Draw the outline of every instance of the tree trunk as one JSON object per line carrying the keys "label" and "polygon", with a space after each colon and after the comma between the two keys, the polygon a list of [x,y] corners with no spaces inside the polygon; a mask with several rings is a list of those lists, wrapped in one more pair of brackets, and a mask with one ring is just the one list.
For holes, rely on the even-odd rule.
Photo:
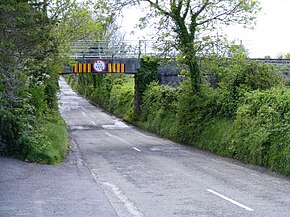
{"label": "tree trunk", "polygon": [[189,66],[189,70],[191,82],[191,84],[193,92],[198,93],[200,92],[200,86],[202,81],[201,76],[201,72],[198,63],[196,59],[189,61],[187,65]]}

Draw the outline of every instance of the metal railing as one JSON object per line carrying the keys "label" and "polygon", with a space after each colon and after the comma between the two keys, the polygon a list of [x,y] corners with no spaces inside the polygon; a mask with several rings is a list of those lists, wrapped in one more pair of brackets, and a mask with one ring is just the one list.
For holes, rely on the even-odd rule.
{"label": "metal railing", "polygon": [[166,51],[168,56],[170,54],[175,56],[176,51],[174,50],[172,45],[170,41],[166,41],[161,43],[156,41],[147,40],[125,41],[115,41],[76,41],[72,43],[72,51],[70,56],[76,58],[80,58],[85,57],[90,58],[139,58],[143,56],[159,56],[164,55]]}

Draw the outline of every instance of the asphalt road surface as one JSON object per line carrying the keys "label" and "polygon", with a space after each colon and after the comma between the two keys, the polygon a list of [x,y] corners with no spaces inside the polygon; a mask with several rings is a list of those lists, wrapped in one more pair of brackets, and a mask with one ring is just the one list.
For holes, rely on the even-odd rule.
{"label": "asphalt road surface", "polygon": [[[77,161],[80,168],[86,171],[83,180],[93,178],[95,182],[89,182],[92,193],[88,193],[88,197],[84,196],[81,207],[87,205],[84,209],[91,209],[90,204],[96,203],[96,198],[92,196],[97,192],[100,197],[98,202],[103,201],[108,212],[101,215],[97,214],[101,207],[92,215],[83,214],[78,216],[98,216],[103,217],[116,215],[122,217],[157,217],[210,216],[214,217],[223,216],[242,216],[277,217],[290,216],[290,179],[269,172],[265,169],[254,166],[246,165],[236,161],[219,157],[215,155],[184,146],[139,130],[104,112],[73,92],[63,79],[61,79],[60,110],[69,127],[73,146],[77,147],[78,151],[74,152],[81,161]],[[80,186],[76,184],[76,192]],[[79,208],[79,203],[74,205]]]}

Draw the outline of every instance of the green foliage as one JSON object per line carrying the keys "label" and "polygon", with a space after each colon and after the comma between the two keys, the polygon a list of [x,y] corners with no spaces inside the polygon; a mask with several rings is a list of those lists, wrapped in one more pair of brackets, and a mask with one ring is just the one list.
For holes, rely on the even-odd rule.
{"label": "green foliage", "polygon": [[237,111],[237,117],[234,122],[230,139],[228,146],[229,153],[234,157],[247,162],[266,166],[272,169],[286,174],[290,174],[290,139],[289,135],[290,123],[290,92],[283,89],[273,89],[263,92],[258,90],[247,94],[243,102],[239,107]]}
{"label": "green foliage", "polygon": [[121,116],[126,120],[134,119],[134,91],[134,87],[131,82],[134,79],[130,79],[130,81],[129,80],[117,78],[119,79],[114,80],[114,83],[111,90],[109,102],[108,109],[118,116]]}
{"label": "green foliage", "polygon": [[258,164],[287,175],[290,174],[290,146],[289,135],[290,121],[290,92],[279,88],[262,91],[258,90],[245,93],[243,100],[239,102],[236,116],[228,115],[228,109],[230,100],[226,101],[227,98],[232,96],[224,94],[222,89],[212,89],[204,85],[199,94],[192,94],[189,82],[185,81],[178,89],[153,84],[145,91],[142,107],[142,118],[139,125],[161,135],[186,144],[191,144],[196,147],[214,152],[229,157],[233,157],[248,163]]}
{"label": "green foliage", "polygon": [[[234,68],[231,76],[230,77],[229,85],[228,86],[231,90],[234,98],[238,98],[241,91],[246,91],[246,92],[254,90],[266,90],[272,87],[278,86],[282,84],[282,79],[274,68],[273,66],[265,64],[252,61],[247,62],[242,63],[244,64],[239,64],[239,68]],[[238,71],[234,72],[238,69]]]}
{"label": "green foliage", "polygon": [[154,81],[148,88],[145,92],[143,97],[142,110],[140,124],[144,127],[154,132],[167,137],[171,137],[171,135],[174,135],[174,127],[172,123],[174,123],[176,114],[176,106],[175,102],[177,101],[177,95],[176,89],[168,86],[159,85]]}
{"label": "green foliage", "polygon": [[[189,71],[189,77],[191,80],[192,92],[200,92],[200,86],[203,82],[202,75],[198,61],[199,57],[210,52],[220,45],[221,37],[215,37],[216,33],[218,33],[218,26],[234,24],[242,24],[246,27],[251,27],[255,22],[256,16],[260,10],[259,1],[247,0],[242,1],[238,0],[221,0],[214,3],[210,1],[189,1],[187,0],[171,1],[169,6],[167,1],[156,1],[144,0],[149,6],[148,14],[146,14],[145,18],[141,18],[141,27],[143,27],[147,24],[152,23],[147,20],[156,20],[157,17],[160,22],[155,22],[154,26],[157,30],[158,35],[164,42],[164,39],[174,39],[174,47],[181,54],[183,61],[187,66]],[[122,5],[122,0],[118,3]]]}
{"label": "green foliage", "polygon": [[221,97],[222,106],[221,111],[225,116],[234,117],[238,104],[243,98],[245,93],[257,90],[266,90],[275,87],[283,86],[284,81],[278,72],[277,68],[271,65],[249,60],[245,50],[239,46],[230,46],[230,48],[227,55],[231,58],[225,57],[213,56],[203,59],[201,65],[204,71],[209,84],[211,87],[215,88],[215,92]]}
{"label": "green foliage", "polygon": [[56,93],[58,89],[57,81],[58,77],[58,67],[59,57],[57,40],[51,33],[55,20],[48,18],[46,13],[47,5],[40,3],[35,5],[30,1],[18,1],[14,0],[0,1],[0,25],[2,30],[0,34],[0,88],[1,92],[0,97],[0,154],[12,156],[34,162],[51,163],[56,163],[60,161],[64,155],[68,145],[66,128],[58,113]]}
{"label": "green foliage", "polygon": [[157,72],[158,65],[158,61],[154,58],[152,58],[146,57],[141,59],[140,64],[140,68],[138,72],[135,76],[135,103],[136,111],[139,115],[141,111],[142,98],[145,91],[152,81],[157,81],[158,70]]}
{"label": "green foliage", "polygon": [[286,59],[290,59],[290,53],[286,53],[288,54],[285,54],[284,58]]}
{"label": "green foliage", "polygon": [[157,77],[158,73],[157,71],[158,65],[159,65],[157,60],[155,58],[149,57],[145,57],[141,59],[140,64],[140,68],[137,74],[136,75],[136,84],[138,87],[140,94],[143,95],[143,94],[152,81],[157,81]]}
{"label": "green foliage", "polygon": [[69,142],[68,139],[68,134],[67,129],[65,124],[59,115],[59,114],[55,113],[50,118],[50,120],[37,120],[37,125],[35,129],[27,134],[22,134],[19,141],[27,145],[27,152],[24,159],[28,161],[42,163],[51,164],[55,164],[59,163],[66,154],[68,147]]}
{"label": "green foliage", "polygon": [[[134,104],[134,79],[130,76],[122,75],[122,78],[118,75],[114,74],[109,75],[103,74],[96,74],[94,75],[88,74],[84,75],[78,75],[76,79],[71,76],[66,76],[67,80],[72,87],[77,91],[85,96],[93,102],[99,105],[107,110],[124,119],[128,121],[132,121],[136,120],[136,116]],[[95,81],[95,88],[93,78]]]}
{"label": "green foliage", "polygon": [[0,110],[0,151],[7,153],[12,152],[20,153],[21,154],[25,154],[25,147],[22,147],[22,144],[15,143],[15,139],[17,142],[21,134],[24,130],[24,124],[20,117],[13,113],[16,111],[14,111]]}

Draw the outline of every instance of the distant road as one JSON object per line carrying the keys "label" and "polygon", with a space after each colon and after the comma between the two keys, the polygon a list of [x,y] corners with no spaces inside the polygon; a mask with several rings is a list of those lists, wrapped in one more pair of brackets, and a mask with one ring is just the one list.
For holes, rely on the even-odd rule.
{"label": "distant road", "polygon": [[96,181],[101,185],[108,199],[120,217],[151,217],[210,216],[214,217],[221,216],[229,216],[290,217],[290,179],[275,175],[259,167],[249,166],[236,161],[222,158],[212,154],[181,145],[139,130],[122,122],[115,117],[104,112],[73,92],[63,79],[61,79],[60,110],[70,129],[73,141],[79,148],[83,161]]}

